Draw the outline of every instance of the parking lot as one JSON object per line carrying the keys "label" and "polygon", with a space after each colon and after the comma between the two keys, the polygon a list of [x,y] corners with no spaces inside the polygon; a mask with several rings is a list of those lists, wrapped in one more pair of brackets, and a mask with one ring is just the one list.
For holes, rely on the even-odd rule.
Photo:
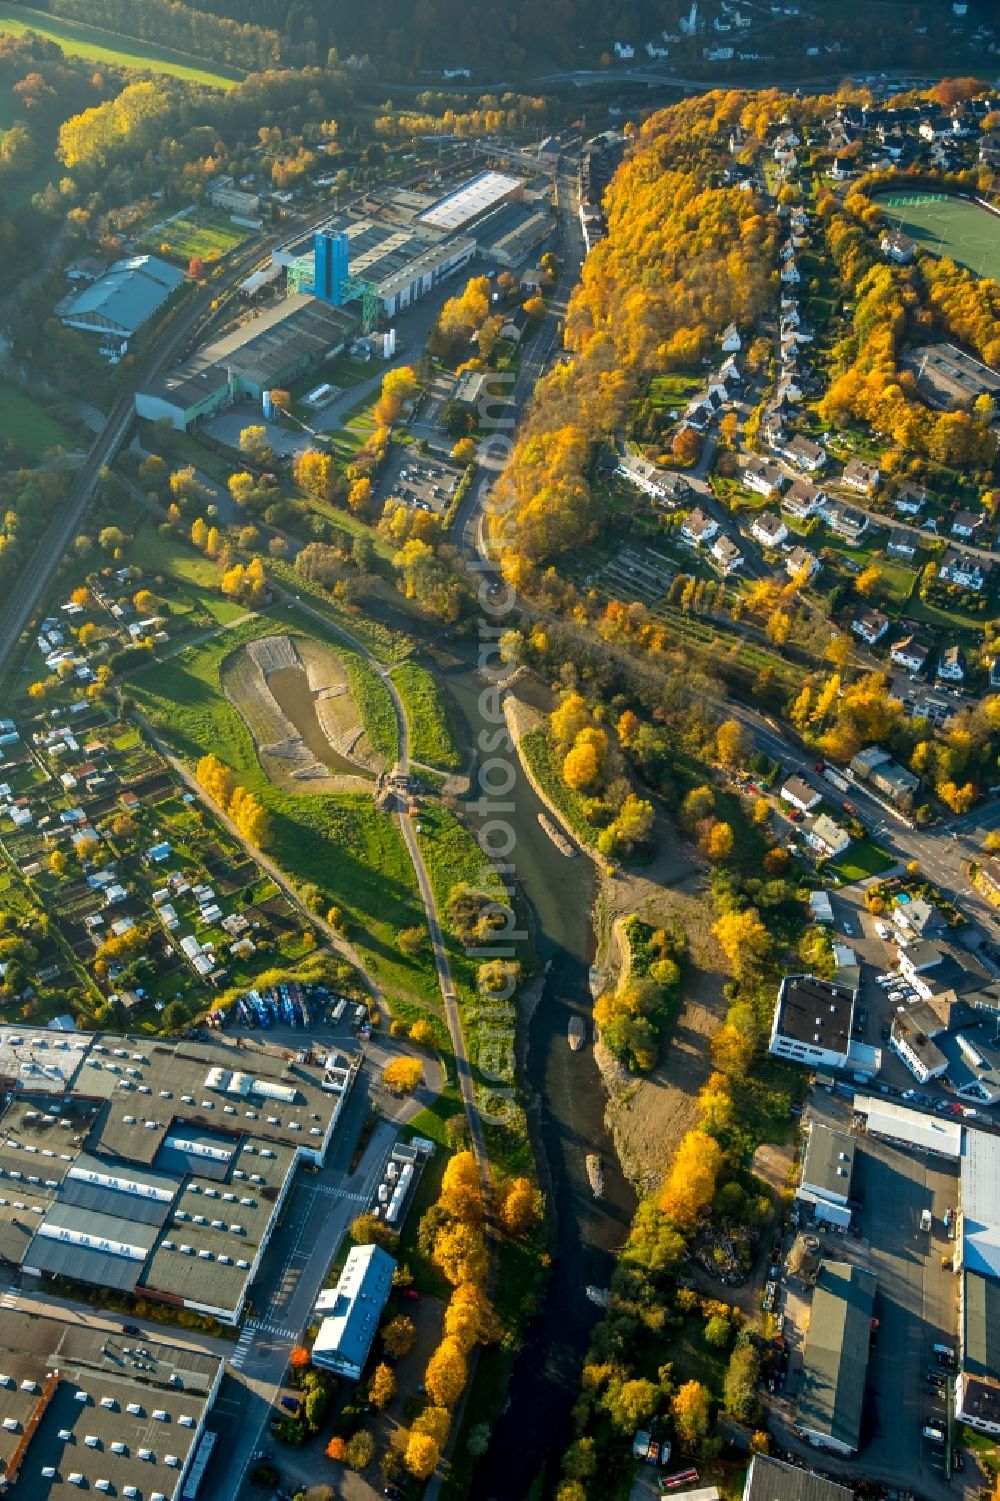
{"label": "parking lot", "polygon": [[401,451],[393,450],[391,460],[377,482],[379,493],[385,497],[395,497],[410,506],[440,515],[447,510],[465,470],[462,466],[452,461],[447,450],[432,449],[424,454],[411,445]]}
{"label": "parking lot", "polygon": [[[820,1242],[819,1256],[852,1262],[875,1273],[877,1282],[874,1316],[878,1322],[869,1359],[860,1455],[853,1461],[840,1461],[824,1454],[818,1463],[836,1477],[862,1471],[868,1478],[884,1480],[922,1496],[955,1494],[945,1477],[944,1446],[922,1436],[925,1424],[938,1424],[947,1431],[947,1387],[951,1372],[934,1357],[933,1344],[956,1345],[958,1281],[949,1265],[953,1247],[944,1228],[944,1214],[958,1203],[958,1179],[956,1163],[860,1136],[856,1153],[851,1191],[862,1207],[855,1210],[851,1234],[809,1225]],[[795,1454],[818,1456],[816,1451],[794,1436],[792,1425],[812,1296],[810,1285],[790,1278],[782,1284],[781,1310],[790,1359],[784,1389],[777,1393],[773,1411],[776,1438]],[[807,1115],[840,1130],[850,1129],[852,1114],[849,1103],[818,1090]],[[921,1214],[928,1208],[933,1216],[931,1232],[921,1230]]]}

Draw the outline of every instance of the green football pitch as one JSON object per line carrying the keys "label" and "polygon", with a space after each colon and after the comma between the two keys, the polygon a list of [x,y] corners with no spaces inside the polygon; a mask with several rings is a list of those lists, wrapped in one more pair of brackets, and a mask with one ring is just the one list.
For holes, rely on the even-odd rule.
{"label": "green football pitch", "polygon": [[886,222],[892,224],[927,249],[941,256],[949,257],[978,275],[1000,280],[1000,218],[972,202],[942,194],[914,193],[899,193],[876,199]]}

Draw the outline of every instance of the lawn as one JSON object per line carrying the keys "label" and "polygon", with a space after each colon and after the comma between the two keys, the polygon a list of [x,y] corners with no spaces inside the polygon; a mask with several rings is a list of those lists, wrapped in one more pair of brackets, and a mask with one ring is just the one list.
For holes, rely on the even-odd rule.
{"label": "lawn", "polygon": [[189,216],[174,219],[170,222],[151,225],[140,234],[140,242],[145,248],[162,252],[186,264],[196,255],[209,262],[220,259],[247,239],[252,231],[231,222],[227,216],[204,212],[193,211]]}
{"label": "lawn", "polygon": [[[218,624],[226,624],[245,613],[244,607],[225,598],[219,591],[219,568],[215,562],[196,552],[174,535],[163,536],[151,521],[139,528],[126,551],[126,561],[152,574],[169,575],[177,580],[183,594],[191,602],[191,607],[205,614]],[[176,599],[169,602],[176,607]]]}
{"label": "lawn", "polygon": [[34,402],[15,388],[5,384],[0,384],[0,433],[39,458],[49,449],[67,443],[68,435],[60,423]]}
{"label": "lawn", "polygon": [[411,757],[416,761],[443,770],[457,771],[461,763],[461,755],[449,725],[446,708],[432,674],[425,668],[412,661],[401,663],[391,675],[401,697],[409,728]]}
{"label": "lawn", "polygon": [[848,884],[862,880],[868,877],[881,874],[891,868],[895,862],[879,847],[869,840],[862,840],[854,843],[839,856],[829,862],[827,870],[843,884]]}
{"label": "lawn", "polygon": [[974,203],[943,194],[913,193],[898,193],[887,196],[876,196],[875,200],[887,221],[896,225],[907,235],[938,256],[947,256],[979,276],[1000,279],[1000,220]]}
{"label": "lawn", "polygon": [[0,3],[0,32],[19,36],[32,31],[58,44],[67,55],[77,56],[93,62],[108,63],[121,67],[159,72],[217,89],[229,90],[244,77],[238,70],[221,65],[209,65],[185,54],[137,40],[123,38],[109,31],[8,3]]}

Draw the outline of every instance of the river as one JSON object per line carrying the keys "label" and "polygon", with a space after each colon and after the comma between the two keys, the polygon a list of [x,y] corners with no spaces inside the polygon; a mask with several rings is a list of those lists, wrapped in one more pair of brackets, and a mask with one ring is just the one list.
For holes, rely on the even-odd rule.
{"label": "river", "polygon": [[[591,862],[583,856],[568,859],[560,854],[537,822],[541,806],[514,756],[513,817],[517,840],[511,860],[533,918],[535,946],[540,962],[552,961],[548,981],[529,1025],[526,1086],[540,1106],[533,1116],[554,1222],[553,1270],[541,1309],[515,1362],[508,1404],[494,1429],[489,1449],[477,1470],[473,1493],[478,1501],[523,1501],[543,1464],[552,1480],[562,1450],[571,1439],[570,1410],[578,1395],[580,1371],[590,1332],[601,1311],[584,1297],[588,1283],[606,1288],[617,1251],[624,1241],[635,1207],[634,1191],[621,1175],[605,1123],[603,1085],[593,1057],[589,970],[595,948],[591,916],[597,883]],[[468,663],[452,657],[435,665],[458,710],[466,749],[474,745],[485,722],[478,703],[485,684]],[[604,1198],[595,1202],[586,1177],[585,1155],[598,1151],[604,1167]],[[587,1021],[588,1045],[574,1054],[567,1043],[567,1024],[575,1013]]]}

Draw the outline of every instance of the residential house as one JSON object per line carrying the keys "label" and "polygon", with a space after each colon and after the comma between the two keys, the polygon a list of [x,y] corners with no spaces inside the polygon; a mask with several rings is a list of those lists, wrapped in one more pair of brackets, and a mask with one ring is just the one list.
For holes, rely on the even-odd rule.
{"label": "residential house", "polygon": [[820,513],[826,497],[822,489],[807,479],[803,478],[794,481],[782,498],[781,504],[786,513],[799,520],[806,520]]}
{"label": "residential house", "polygon": [[889,259],[898,264],[907,264],[913,260],[916,249],[916,244],[912,239],[897,229],[891,229],[883,233],[880,242],[880,251]]}
{"label": "residential house", "polygon": [[939,577],[942,582],[975,592],[979,592],[983,589],[987,575],[987,567],[975,555],[961,552],[956,549],[949,549],[945,554],[940,564]]}
{"label": "residential house", "polygon": [[909,483],[901,486],[893,502],[896,510],[905,515],[915,516],[920,513],[926,502],[926,492],[920,487]]}
{"label": "residential house", "polygon": [[784,480],[780,470],[774,465],[758,458],[749,462],[742,471],[741,480],[744,487],[767,498],[775,496],[780,493]]}
{"label": "residential house", "polygon": [[724,576],[728,576],[744,564],[743,554],[732,540],[723,534],[719,536],[712,542],[710,550],[713,558],[720,571]]}
{"label": "residential house", "polygon": [[1000,131],[994,130],[984,135],[980,141],[979,156],[980,161],[990,166],[1000,167]]}
{"label": "residential house", "polygon": [[887,544],[887,552],[894,556],[911,562],[917,553],[917,543],[912,533],[902,528],[893,528],[890,532]]}
{"label": "residential house", "polygon": [[783,284],[790,285],[794,285],[799,283],[801,278],[794,258],[783,264],[780,273],[780,279]]}
{"label": "residential house", "polygon": [[974,513],[960,509],[953,517],[951,525],[951,535],[967,540],[973,536],[975,532],[982,523],[984,518],[982,513]]}
{"label": "residential house", "polygon": [[885,635],[889,628],[889,617],[882,612],[874,608],[866,607],[859,610],[854,616],[851,623],[852,632],[869,645],[874,645]]}
{"label": "residential house", "polygon": [[529,316],[524,307],[520,305],[506,316],[499,332],[499,338],[519,343],[527,328],[530,320]]}
{"label": "residential house", "polygon": [[829,815],[821,814],[806,835],[807,840],[821,855],[833,857],[847,849],[851,842],[851,837],[847,831],[835,823]]}
{"label": "residential house", "polygon": [[908,672],[915,674],[924,671],[929,653],[929,647],[918,641],[916,637],[911,635],[900,640],[893,645],[890,652],[890,660]]}
{"label": "residential house", "polygon": [[719,524],[697,507],[688,513],[681,525],[680,532],[681,539],[695,547],[699,547],[705,542],[711,541],[719,532]]}
{"label": "residential house", "polygon": [[956,682],[963,682],[965,674],[960,649],[957,644],[947,647],[941,654],[936,671],[936,676],[939,681]]}
{"label": "residential house", "polygon": [[824,517],[831,530],[851,545],[858,545],[863,535],[868,528],[868,518],[861,512],[853,508],[837,503],[828,503],[823,510]]}
{"label": "residential house", "polygon": [[671,506],[676,505],[690,490],[688,483],[680,477],[659,469],[643,457],[626,453],[620,460],[615,471],[616,475],[634,485],[656,503]]}
{"label": "residential house", "polygon": [[931,903],[919,897],[905,902],[898,902],[892,911],[893,924],[906,936],[913,935],[919,938],[928,938],[943,932],[947,925],[940,911]]}
{"label": "residential house", "polygon": [[802,812],[808,812],[821,802],[821,793],[800,777],[792,776],[783,784],[780,793],[780,798]]}
{"label": "residential house", "polygon": [[742,348],[742,339],[735,323],[731,323],[722,333],[721,347],[724,353],[731,354],[740,352]]}
{"label": "residential house", "polygon": [[790,578],[796,578],[804,569],[808,569],[807,578],[811,579],[819,570],[821,566],[817,557],[807,549],[800,546],[795,546],[787,554],[785,558],[785,570]]}
{"label": "residential house", "polygon": [[948,1070],[948,1059],[934,1039],[946,1030],[936,1012],[924,1001],[917,1001],[908,1007],[901,1007],[893,1018],[890,1033],[889,1045],[921,1085],[941,1076]]}
{"label": "residential house", "polygon": [[877,490],[881,477],[879,467],[855,456],[847,462],[841,480],[845,486],[865,495],[871,495]]}
{"label": "residential house", "polygon": [[761,512],[755,516],[751,526],[751,536],[765,548],[774,549],[786,540],[789,531],[779,516],[766,512]]}
{"label": "residential house", "polygon": [[796,434],[783,445],[779,452],[790,462],[810,473],[815,473],[822,469],[828,458],[825,448],[800,434]]}

